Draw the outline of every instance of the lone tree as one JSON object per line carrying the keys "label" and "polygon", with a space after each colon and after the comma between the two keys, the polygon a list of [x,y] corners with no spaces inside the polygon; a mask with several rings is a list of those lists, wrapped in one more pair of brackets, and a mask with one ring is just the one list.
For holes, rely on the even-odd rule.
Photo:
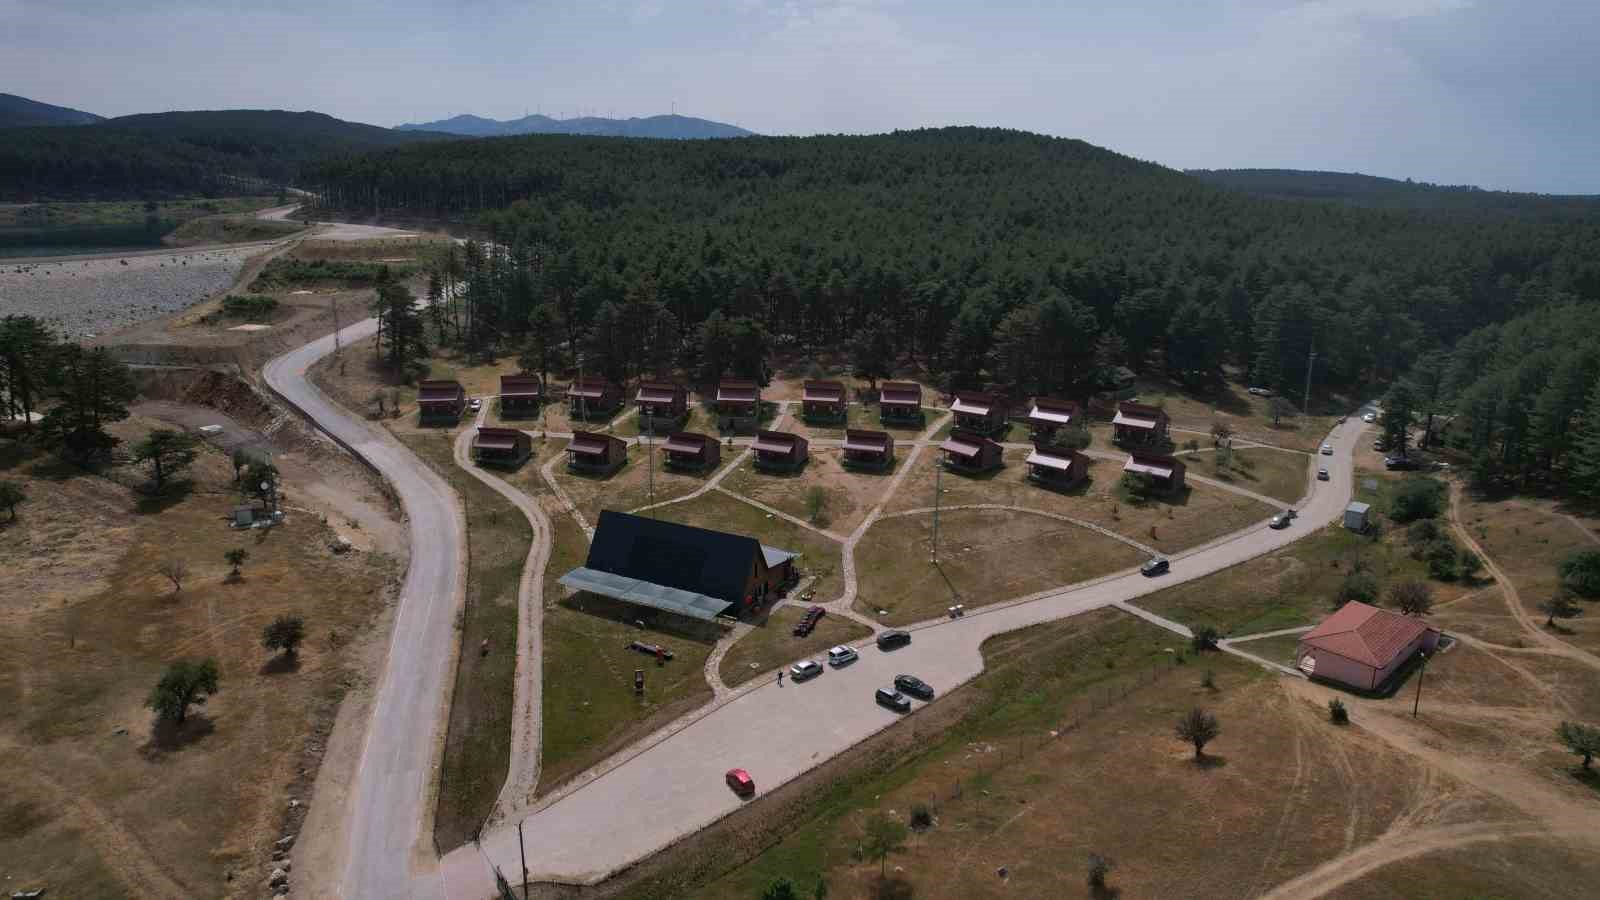
{"label": "lone tree", "polygon": [[1192,627],[1192,649],[1197,652],[1217,649],[1217,644],[1221,637],[1221,633],[1215,626],[1208,624],[1203,624]]}
{"label": "lone tree", "polygon": [[1563,720],[1556,730],[1558,738],[1565,744],[1569,751],[1581,757],[1583,770],[1590,770],[1593,758],[1600,750],[1600,728]]}
{"label": "lone tree", "polygon": [[15,522],[17,518],[16,507],[27,500],[27,496],[21,485],[8,480],[0,480],[0,504],[8,509],[11,521]]}
{"label": "lone tree", "polygon": [[105,431],[104,425],[126,419],[129,415],[126,404],[134,399],[137,392],[127,367],[113,358],[104,348],[84,349],[76,344],[65,344],[53,356],[53,369],[50,375],[58,403],[45,413],[40,426],[47,440],[71,458],[84,462],[105,454],[119,443],[119,439]]}
{"label": "lone tree", "polygon": [[1216,421],[1211,425],[1210,433],[1213,439],[1213,447],[1219,447],[1231,439],[1234,434],[1234,430],[1228,423],[1221,421]]}
{"label": "lone tree", "polygon": [[1555,618],[1569,618],[1579,615],[1580,609],[1565,589],[1558,589],[1556,593],[1538,604],[1539,611],[1547,615],[1546,627],[1555,628]]}
{"label": "lone tree", "polygon": [[153,486],[155,493],[163,491],[169,479],[191,465],[196,457],[196,439],[187,433],[170,429],[154,429],[134,447],[133,456],[136,463],[151,463]]}
{"label": "lone tree", "polygon": [[785,876],[779,876],[769,883],[761,895],[761,900],[800,900],[800,895],[792,880]]}
{"label": "lone tree", "polygon": [[299,616],[284,615],[277,618],[262,629],[262,646],[270,650],[281,650],[286,656],[293,657],[305,636],[304,620]]}
{"label": "lone tree", "polygon": [[1202,759],[1205,745],[1220,735],[1220,725],[1216,717],[1198,706],[1182,717],[1176,725],[1175,731],[1178,738],[1194,745],[1196,762]]}
{"label": "lone tree", "polygon": [[1600,551],[1579,551],[1569,555],[1559,564],[1558,571],[1565,586],[1577,595],[1588,598],[1600,598]]}
{"label": "lone tree", "polygon": [[159,563],[156,568],[157,573],[173,583],[173,595],[177,596],[181,592],[182,584],[188,574],[187,564],[182,559],[168,559]]}
{"label": "lone tree", "polygon": [[1391,602],[1404,614],[1412,616],[1426,615],[1431,611],[1433,603],[1432,588],[1424,582],[1416,580],[1407,580],[1395,584],[1390,591]]}
{"label": "lone tree", "polygon": [[174,661],[168,668],[147,699],[146,706],[155,711],[158,717],[181,725],[185,720],[190,706],[206,704],[208,696],[218,692],[218,671],[215,659],[208,658],[198,663],[186,660]]}
{"label": "lone tree", "polygon": [[1087,885],[1096,893],[1105,891],[1107,887],[1106,881],[1109,874],[1115,867],[1115,862],[1110,858],[1092,851],[1088,854]]}
{"label": "lone tree", "polygon": [[226,562],[232,567],[228,579],[236,582],[241,576],[241,568],[249,556],[248,550],[243,548],[234,548],[225,552],[224,557]]}
{"label": "lone tree", "polygon": [[866,823],[864,829],[863,853],[869,861],[874,860],[880,862],[880,880],[886,877],[886,861],[888,856],[903,849],[907,838],[907,827],[881,813],[875,813]]}
{"label": "lone tree", "polygon": [[877,381],[891,376],[895,357],[894,327],[883,315],[872,315],[851,343],[852,375],[869,381],[869,390],[876,391]]}

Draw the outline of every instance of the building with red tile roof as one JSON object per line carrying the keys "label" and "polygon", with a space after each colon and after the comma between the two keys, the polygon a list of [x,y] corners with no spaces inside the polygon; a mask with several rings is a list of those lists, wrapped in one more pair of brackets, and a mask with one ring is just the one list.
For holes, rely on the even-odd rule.
{"label": "building with red tile roof", "polygon": [[1362,690],[1376,690],[1419,651],[1432,651],[1438,644],[1440,632],[1421,620],[1385,610],[1353,600],[1301,637],[1296,654],[1297,667],[1310,677],[1338,682]]}

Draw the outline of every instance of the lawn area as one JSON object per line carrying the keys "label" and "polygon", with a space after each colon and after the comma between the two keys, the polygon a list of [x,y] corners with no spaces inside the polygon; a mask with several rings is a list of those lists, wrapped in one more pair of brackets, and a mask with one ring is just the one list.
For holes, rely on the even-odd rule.
{"label": "lawn area", "polygon": [[[721,468],[707,472],[685,472],[667,469],[663,464],[664,454],[659,447],[633,445],[628,448],[628,461],[621,469],[607,478],[569,473],[564,460],[556,463],[553,471],[556,479],[591,525],[596,521],[601,510],[633,511],[652,502],[650,461],[649,454],[654,454],[654,503],[681,497],[701,488]],[[724,446],[721,467],[733,464],[739,450],[730,451]],[[555,441],[564,451],[567,441]]]}
{"label": "lawn area", "polygon": [[[1318,415],[1285,417],[1276,427],[1269,411],[1269,398],[1249,394],[1242,383],[1228,383],[1213,397],[1204,400],[1193,396],[1174,383],[1141,378],[1138,383],[1139,402],[1160,406],[1168,412],[1174,432],[1171,438],[1180,446],[1190,438],[1200,440],[1203,445],[1210,445],[1209,431],[1215,422],[1226,423],[1242,438],[1294,449],[1315,451],[1340,416],[1356,406],[1356,401],[1341,398],[1313,400],[1313,410]],[[1295,406],[1299,406],[1299,398],[1290,398]],[[1204,433],[1194,434],[1176,429],[1185,429]]]}
{"label": "lawn area", "polygon": [[1279,664],[1292,667],[1297,664],[1296,654],[1301,634],[1288,634],[1236,643],[1233,646],[1240,650]]}
{"label": "lawn area", "polygon": [[[1080,896],[1087,853],[1098,852],[1118,860],[1110,884],[1129,897],[1179,896],[1203,884],[1206,896],[1250,897],[1343,851],[1347,833],[1360,843],[1382,834],[1421,782],[1417,768],[1349,730],[1338,730],[1283,693],[1276,679],[1246,663],[1218,655],[1205,659],[1217,687],[1202,688],[1200,665],[1172,666],[1171,635],[1112,611],[1105,610],[995,638],[984,646],[988,670],[954,699],[970,701],[963,716],[944,730],[930,722],[899,755],[884,749],[809,789],[787,809],[752,809],[773,836],[734,845],[757,851],[753,859],[704,884],[685,882],[673,896],[748,899],[782,875],[808,893],[821,875],[833,896],[870,897],[878,890],[879,864],[857,852],[866,821],[874,812],[906,824],[914,807],[927,805],[931,825],[910,831],[905,849],[889,858],[888,896],[930,898]],[[1223,733],[1207,750],[1211,765],[1196,766],[1191,749],[1171,735],[1176,718],[1197,704],[1216,713]],[[1194,839],[1195,816],[1204,817],[1206,840]],[[1073,720],[1079,724],[1052,741],[1048,735]],[[667,896],[635,889],[629,897]]]}
{"label": "lawn area", "polygon": [[785,604],[775,610],[762,622],[735,642],[724,656],[719,669],[719,676],[725,685],[733,687],[809,656],[820,653],[830,647],[862,640],[870,635],[870,630],[856,622],[839,615],[825,615],[810,635],[803,638],[793,636],[792,629],[802,617],[808,604]]}
{"label": "lawn area", "polygon": [[829,602],[843,591],[841,545],[837,542],[752,506],[724,493],[713,491],[692,500],[663,506],[653,511],[659,518],[699,527],[752,536],[764,544],[800,554],[796,566],[802,578],[815,577],[814,588],[818,602]]}
{"label": "lawn area", "polygon": [[[688,407],[689,415],[684,425],[676,430],[693,432],[712,435],[717,434],[717,421],[715,415],[700,404],[691,402]],[[640,422],[637,414],[621,417],[613,426],[610,433],[623,438],[638,436],[643,433],[640,427]],[[663,430],[655,432],[655,437],[658,441],[668,436],[668,432]],[[552,430],[563,430],[552,426]]]}
{"label": "lawn area", "polygon": [[1403,859],[1384,866],[1324,895],[1329,900],[1430,900],[1447,897],[1502,898],[1573,898],[1576,886],[1600,883],[1600,858],[1554,840],[1523,838],[1483,842]]}
{"label": "lawn area", "polygon": [[927,409],[923,423],[884,423],[879,420],[880,411],[876,404],[869,405],[853,401],[848,407],[847,422],[844,426],[829,423],[807,424],[801,416],[802,410],[798,402],[791,405],[791,416],[783,428],[802,435],[815,438],[842,439],[846,428],[880,431],[885,431],[891,434],[897,442],[912,440],[919,436],[936,417],[936,412]]}
{"label": "lawn area", "polygon": [[[306,797],[339,704],[349,687],[369,677],[361,649],[388,602],[403,566],[380,553],[332,553],[333,531],[314,515],[292,510],[286,523],[270,529],[236,531],[222,521],[238,501],[227,457],[203,444],[190,474],[193,489],[154,499],[124,487],[145,477],[123,466],[92,474],[0,441],[0,477],[19,483],[29,496],[13,522],[0,527],[0,570],[8,573],[0,604],[0,844],[7,892],[48,886],[48,897],[259,896],[273,840],[302,824],[285,797]],[[144,702],[169,662],[208,658],[218,662],[219,691],[178,726],[157,723]],[[293,660],[262,649],[261,629],[280,615],[302,615],[307,639]],[[130,443],[161,423],[136,416],[110,429]],[[230,581],[223,553],[234,548],[248,551],[240,580]],[[179,591],[155,569],[168,559],[188,566]]]}
{"label": "lawn area", "polygon": [[928,562],[932,515],[921,514],[878,520],[855,548],[860,585],[856,609],[887,624],[905,624],[939,616],[956,602],[974,608],[1080,582],[1137,565],[1144,557],[1132,547],[1070,523],[1008,510],[951,510],[940,514],[940,565]]}
{"label": "lawn area", "polygon": [[[460,653],[453,687],[435,811],[434,838],[440,849],[451,849],[467,842],[492,810],[505,779],[510,751],[518,623],[518,588],[533,534],[524,515],[503,497],[455,465],[449,442],[430,435],[401,435],[403,442],[442,475],[462,499],[468,534],[468,566],[465,607],[460,617]],[[478,649],[484,640],[490,641],[491,652],[482,655]]]}
{"label": "lawn area", "polygon": [[[973,478],[946,472],[940,478],[943,505],[994,503],[1047,511],[1088,521],[1169,553],[1200,544],[1271,517],[1274,509],[1262,503],[1206,484],[1192,483],[1179,497],[1132,504],[1118,490],[1121,473],[1120,461],[1091,458],[1088,483],[1064,494],[1026,481],[1026,449],[1007,449],[1002,470]],[[889,512],[932,507],[938,451],[932,447],[921,456],[886,508]]]}
{"label": "lawn area", "polygon": [[[894,473],[894,468],[880,473],[847,469],[842,464],[842,449],[812,447],[806,466],[798,473],[778,473],[759,471],[755,468],[753,456],[721,482],[723,487],[766,504],[838,534],[848,535],[861,523],[887,490]],[[813,491],[821,491],[822,504],[819,515],[813,520],[809,499]]]}
{"label": "lawn area", "polygon": [[1305,494],[1308,474],[1318,463],[1302,454],[1265,448],[1243,448],[1226,455],[1210,452],[1183,455],[1190,474],[1198,474],[1289,503],[1296,503]]}
{"label": "lawn area", "polygon": [[[1513,583],[1528,614],[1544,621],[1536,606],[1554,594],[1561,584],[1557,566],[1566,557],[1574,552],[1600,550],[1600,546],[1582,525],[1575,524],[1553,509],[1548,502],[1528,499],[1484,500],[1471,498],[1470,494],[1462,499],[1461,516],[1469,532]],[[1578,599],[1583,614],[1575,618],[1559,620],[1558,624],[1564,629],[1563,639],[1591,651],[1600,650],[1600,602]]]}

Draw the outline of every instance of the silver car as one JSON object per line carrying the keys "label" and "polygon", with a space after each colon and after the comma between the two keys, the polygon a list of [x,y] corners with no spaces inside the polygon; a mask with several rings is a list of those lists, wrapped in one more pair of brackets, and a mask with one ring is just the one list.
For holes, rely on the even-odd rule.
{"label": "silver car", "polygon": [[836,646],[828,650],[827,656],[829,664],[837,668],[850,663],[858,659],[858,654],[853,648],[846,646]]}
{"label": "silver car", "polygon": [[795,682],[802,682],[820,675],[824,670],[822,666],[813,660],[805,660],[790,666],[790,677]]}
{"label": "silver car", "polygon": [[1324,455],[1333,455],[1334,450],[1332,444],[1326,442],[1321,445],[1320,452]]}

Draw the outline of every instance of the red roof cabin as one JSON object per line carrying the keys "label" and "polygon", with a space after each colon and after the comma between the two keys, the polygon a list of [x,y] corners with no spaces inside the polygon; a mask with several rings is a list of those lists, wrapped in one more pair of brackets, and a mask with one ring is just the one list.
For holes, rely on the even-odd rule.
{"label": "red roof cabin", "polygon": [[1079,415],[1079,406],[1076,402],[1045,397],[1036,397],[1026,420],[1030,430],[1030,436],[1036,443],[1042,441],[1051,442],[1061,430],[1072,424]]}
{"label": "red roof cabin", "polygon": [[697,471],[708,471],[716,467],[720,462],[720,445],[716,438],[708,435],[692,432],[678,432],[671,435],[663,445],[662,449],[666,456],[666,465],[675,468]]}
{"label": "red roof cabin", "polygon": [[503,418],[510,418],[537,415],[544,400],[544,386],[541,378],[534,374],[507,374],[500,376],[500,413]]}
{"label": "red roof cabin", "polygon": [[994,394],[977,392],[957,392],[955,400],[951,408],[955,416],[955,427],[961,429],[987,435],[1003,432],[1007,424],[1005,406]]}
{"label": "red roof cabin", "polygon": [[481,465],[493,465],[516,466],[526,461],[531,455],[531,437],[518,429],[487,427],[480,427],[473,439],[471,447],[473,457]]}
{"label": "red roof cabin", "polygon": [[1169,455],[1145,452],[1134,450],[1124,464],[1122,472],[1139,474],[1148,477],[1157,492],[1168,495],[1179,493],[1184,489],[1186,466],[1181,460]]}
{"label": "red roof cabin", "polygon": [[1041,443],[1035,445],[1026,460],[1029,480],[1042,486],[1057,489],[1069,489],[1087,480],[1090,461],[1086,455],[1076,450]]}
{"label": "red roof cabin", "polygon": [[759,419],[761,401],[759,385],[752,381],[744,380],[723,380],[717,388],[716,399],[720,427],[726,431],[755,430]]}
{"label": "red roof cabin", "polygon": [[1113,440],[1120,444],[1144,446],[1160,446],[1169,443],[1169,419],[1164,409],[1132,401],[1121,401],[1113,420]]}
{"label": "red roof cabin", "polygon": [[803,467],[808,457],[808,441],[803,437],[792,433],[764,430],[759,430],[753,447],[756,467],[763,470],[795,471]]}
{"label": "red roof cabin", "polygon": [[568,470],[574,473],[607,478],[623,467],[627,460],[627,443],[620,438],[602,433],[576,431],[568,445]]}
{"label": "red roof cabin", "polygon": [[984,435],[964,430],[955,430],[939,447],[944,454],[943,465],[953,471],[970,475],[980,474],[1000,468],[1003,464],[1001,446]]}
{"label": "red roof cabin", "polygon": [[924,421],[922,406],[922,394],[920,385],[910,382],[883,382],[880,387],[879,398],[880,420],[882,424],[922,425]]}
{"label": "red roof cabin", "polygon": [[636,396],[641,430],[659,433],[670,433],[682,428],[688,417],[688,391],[683,385],[669,382],[648,381],[640,383]]}
{"label": "red roof cabin", "polygon": [[1296,666],[1309,677],[1335,682],[1364,691],[1377,691],[1408,661],[1419,652],[1432,652],[1441,638],[1438,630],[1417,619],[1374,607],[1358,601],[1348,603],[1301,637],[1296,654]]}
{"label": "red roof cabin", "polygon": [[894,467],[894,439],[888,432],[853,429],[846,429],[842,463],[847,467],[884,471]]}
{"label": "red roof cabin", "polygon": [[427,380],[421,382],[418,387],[419,424],[452,425],[458,422],[466,404],[466,396],[463,386],[456,380]]}
{"label": "red roof cabin", "polygon": [[847,419],[848,411],[847,389],[843,383],[836,381],[805,381],[803,385],[802,410],[805,420],[813,422],[842,422]]}
{"label": "red roof cabin", "polygon": [[575,420],[584,421],[599,416],[608,418],[622,406],[623,400],[621,389],[604,377],[591,376],[576,380],[568,387],[566,395],[569,403],[569,415]]}

